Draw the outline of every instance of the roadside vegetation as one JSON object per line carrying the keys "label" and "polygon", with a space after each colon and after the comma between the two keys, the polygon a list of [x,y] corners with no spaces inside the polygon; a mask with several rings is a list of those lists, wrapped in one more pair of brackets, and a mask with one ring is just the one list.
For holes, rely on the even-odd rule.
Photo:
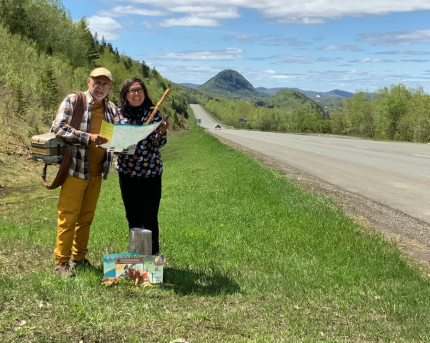
{"label": "roadside vegetation", "polygon": [[[284,109],[280,108],[270,108],[259,106],[257,108],[254,104],[241,100],[233,102],[224,102],[210,99],[202,105],[206,111],[216,118],[216,120],[226,125],[238,128],[252,129],[266,131],[293,132],[312,132],[331,133],[331,124],[329,120],[325,120],[320,109],[310,109],[304,106],[290,112],[288,112]],[[238,121],[242,118],[246,119],[247,123],[243,124]]]}
{"label": "roadside vegetation", "polygon": [[169,342],[179,337],[191,342],[426,342],[430,340],[430,281],[426,271],[406,259],[394,245],[365,229],[346,216],[332,200],[301,191],[295,182],[286,180],[282,172],[268,168],[248,155],[224,145],[193,124],[188,132],[170,134],[168,143],[162,150],[165,171],[163,175],[163,193],[160,212],[161,249],[166,258],[164,280],[175,286],[132,289],[132,285],[125,282],[115,286],[102,285],[102,254],[127,251],[128,231],[116,174],[104,182],[91,234],[89,259],[95,267],[77,270],[75,278],[57,278],[53,272],[53,248],[55,244],[57,191],[46,191],[41,184],[17,188],[1,201],[11,202],[0,207],[0,334],[1,342]]}
{"label": "roadside vegetation", "polygon": [[[357,91],[352,98],[344,99],[342,106],[332,106],[330,111],[323,111],[303,106],[297,109],[288,111],[278,107],[273,108],[257,107],[245,101],[225,102],[209,100],[202,105],[221,122],[229,126],[271,131],[309,133],[327,133],[356,136],[387,140],[394,140],[416,142],[430,142],[430,95],[424,93],[423,88],[407,89],[404,84],[381,88],[370,96],[367,92]],[[248,124],[244,125],[239,123],[239,118],[246,118]]]}

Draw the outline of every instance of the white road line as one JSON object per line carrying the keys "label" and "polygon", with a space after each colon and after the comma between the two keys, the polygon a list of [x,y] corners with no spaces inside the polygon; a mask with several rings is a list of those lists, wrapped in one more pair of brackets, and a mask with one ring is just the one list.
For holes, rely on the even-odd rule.
{"label": "white road line", "polygon": [[368,147],[356,146],[357,148],[368,149],[370,149]]}
{"label": "white road line", "polygon": [[425,155],[413,154],[412,155],[421,157],[425,157],[430,158],[430,156]]}

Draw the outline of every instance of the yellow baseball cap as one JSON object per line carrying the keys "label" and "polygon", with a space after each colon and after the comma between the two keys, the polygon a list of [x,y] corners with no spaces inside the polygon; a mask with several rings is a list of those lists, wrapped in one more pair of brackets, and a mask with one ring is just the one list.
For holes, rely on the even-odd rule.
{"label": "yellow baseball cap", "polygon": [[91,77],[95,77],[104,76],[108,77],[112,82],[113,80],[113,78],[111,72],[105,68],[102,67],[94,69],[91,73],[90,76]]}

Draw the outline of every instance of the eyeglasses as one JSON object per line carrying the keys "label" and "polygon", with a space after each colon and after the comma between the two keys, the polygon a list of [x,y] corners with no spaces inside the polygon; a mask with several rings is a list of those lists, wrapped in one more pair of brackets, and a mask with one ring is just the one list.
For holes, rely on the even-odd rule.
{"label": "eyeglasses", "polygon": [[131,89],[127,91],[127,93],[134,94],[140,94],[144,93],[144,90],[142,88],[138,88],[136,89]]}

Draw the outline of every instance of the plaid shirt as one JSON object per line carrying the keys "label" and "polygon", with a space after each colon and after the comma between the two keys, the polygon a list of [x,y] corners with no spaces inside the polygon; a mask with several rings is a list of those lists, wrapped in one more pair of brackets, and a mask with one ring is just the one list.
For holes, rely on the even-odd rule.
{"label": "plaid shirt", "polygon": [[[90,143],[90,132],[92,116],[92,109],[94,101],[90,93],[87,91],[84,93],[86,97],[86,102],[85,111],[79,129],[75,129],[70,126],[74,107],[77,98],[75,94],[69,94],[62,102],[57,112],[52,129],[56,136],[69,143],[71,147],[73,160],[69,172],[73,177],[84,179],[90,179],[90,173],[88,153],[88,146]],[[105,108],[105,118],[107,122],[117,124],[119,119],[116,106],[106,97],[104,100]],[[113,152],[106,152],[103,168],[103,179],[107,178],[113,158]]]}

